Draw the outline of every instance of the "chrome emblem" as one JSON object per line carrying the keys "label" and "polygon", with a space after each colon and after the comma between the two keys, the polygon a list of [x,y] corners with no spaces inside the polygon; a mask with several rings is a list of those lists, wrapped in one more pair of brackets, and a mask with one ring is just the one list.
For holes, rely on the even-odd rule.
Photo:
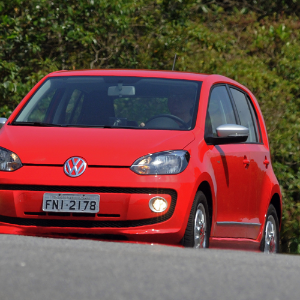
{"label": "chrome emblem", "polygon": [[65,162],[64,167],[64,171],[66,174],[67,175],[71,177],[77,177],[83,174],[83,173],[86,169],[87,164],[82,158],[78,157],[72,157]]}

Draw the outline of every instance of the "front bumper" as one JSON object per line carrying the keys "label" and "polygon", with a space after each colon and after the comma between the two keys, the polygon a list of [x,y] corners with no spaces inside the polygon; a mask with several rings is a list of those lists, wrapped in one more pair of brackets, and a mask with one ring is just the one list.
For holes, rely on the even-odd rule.
{"label": "front bumper", "polygon": [[[12,173],[0,172],[0,187],[0,232],[30,235],[53,236],[57,235],[82,236],[109,237],[113,239],[126,239],[134,241],[174,244],[179,243],[184,233],[190,208],[194,198],[193,180],[187,181],[187,171],[177,175],[151,176],[140,176],[125,168],[119,170],[108,168],[90,168],[82,178],[70,178],[63,173],[60,167],[48,167],[26,166]],[[100,195],[100,213],[90,215],[84,214],[77,214],[47,213],[42,211],[42,200],[44,192],[63,193],[95,193]],[[169,204],[167,210],[162,213],[153,213],[149,207],[149,200],[155,196],[163,196]],[[47,175],[47,179],[38,175],[42,172]]]}

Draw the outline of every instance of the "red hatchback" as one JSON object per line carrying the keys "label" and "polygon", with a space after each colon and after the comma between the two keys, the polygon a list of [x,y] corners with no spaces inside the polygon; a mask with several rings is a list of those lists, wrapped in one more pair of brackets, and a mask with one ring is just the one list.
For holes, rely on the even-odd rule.
{"label": "red hatchback", "polygon": [[211,247],[237,247],[261,250],[267,252],[278,252],[282,209],[282,199],[279,185],[272,169],[267,134],[263,118],[256,99],[248,89],[236,82],[223,76],[164,71],[120,70],[87,70],[83,71],[63,71],[51,73],[39,82],[23,100],[0,130],[0,232],[26,235],[92,237],[169,244],[181,244],[188,247],[202,248]]}

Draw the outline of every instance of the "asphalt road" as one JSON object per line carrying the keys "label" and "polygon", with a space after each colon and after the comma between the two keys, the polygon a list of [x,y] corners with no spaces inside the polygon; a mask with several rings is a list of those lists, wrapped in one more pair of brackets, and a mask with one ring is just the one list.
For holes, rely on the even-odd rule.
{"label": "asphalt road", "polygon": [[124,299],[128,300],[141,299],[145,300],[152,299],[158,300],[213,299],[231,300],[240,299],[300,299],[300,256],[284,255],[270,255],[240,251],[220,250],[198,250],[164,246],[106,242],[87,240],[54,239],[8,235],[0,235],[0,300],[7,300],[64,299],[81,300],[96,299],[105,300]]}

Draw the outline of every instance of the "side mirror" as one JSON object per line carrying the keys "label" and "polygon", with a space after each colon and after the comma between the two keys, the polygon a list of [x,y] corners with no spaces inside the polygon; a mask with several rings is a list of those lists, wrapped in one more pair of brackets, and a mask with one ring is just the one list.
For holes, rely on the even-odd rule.
{"label": "side mirror", "polygon": [[209,135],[205,136],[205,140],[207,144],[214,145],[228,144],[245,142],[248,138],[249,134],[249,129],[243,126],[235,124],[223,124],[225,125],[221,125],[216,128],[217,136]]}
{"label": "side mirror", "polygon": [[7,120],[7,118],[0,118],[0,130],[6,122]]}

